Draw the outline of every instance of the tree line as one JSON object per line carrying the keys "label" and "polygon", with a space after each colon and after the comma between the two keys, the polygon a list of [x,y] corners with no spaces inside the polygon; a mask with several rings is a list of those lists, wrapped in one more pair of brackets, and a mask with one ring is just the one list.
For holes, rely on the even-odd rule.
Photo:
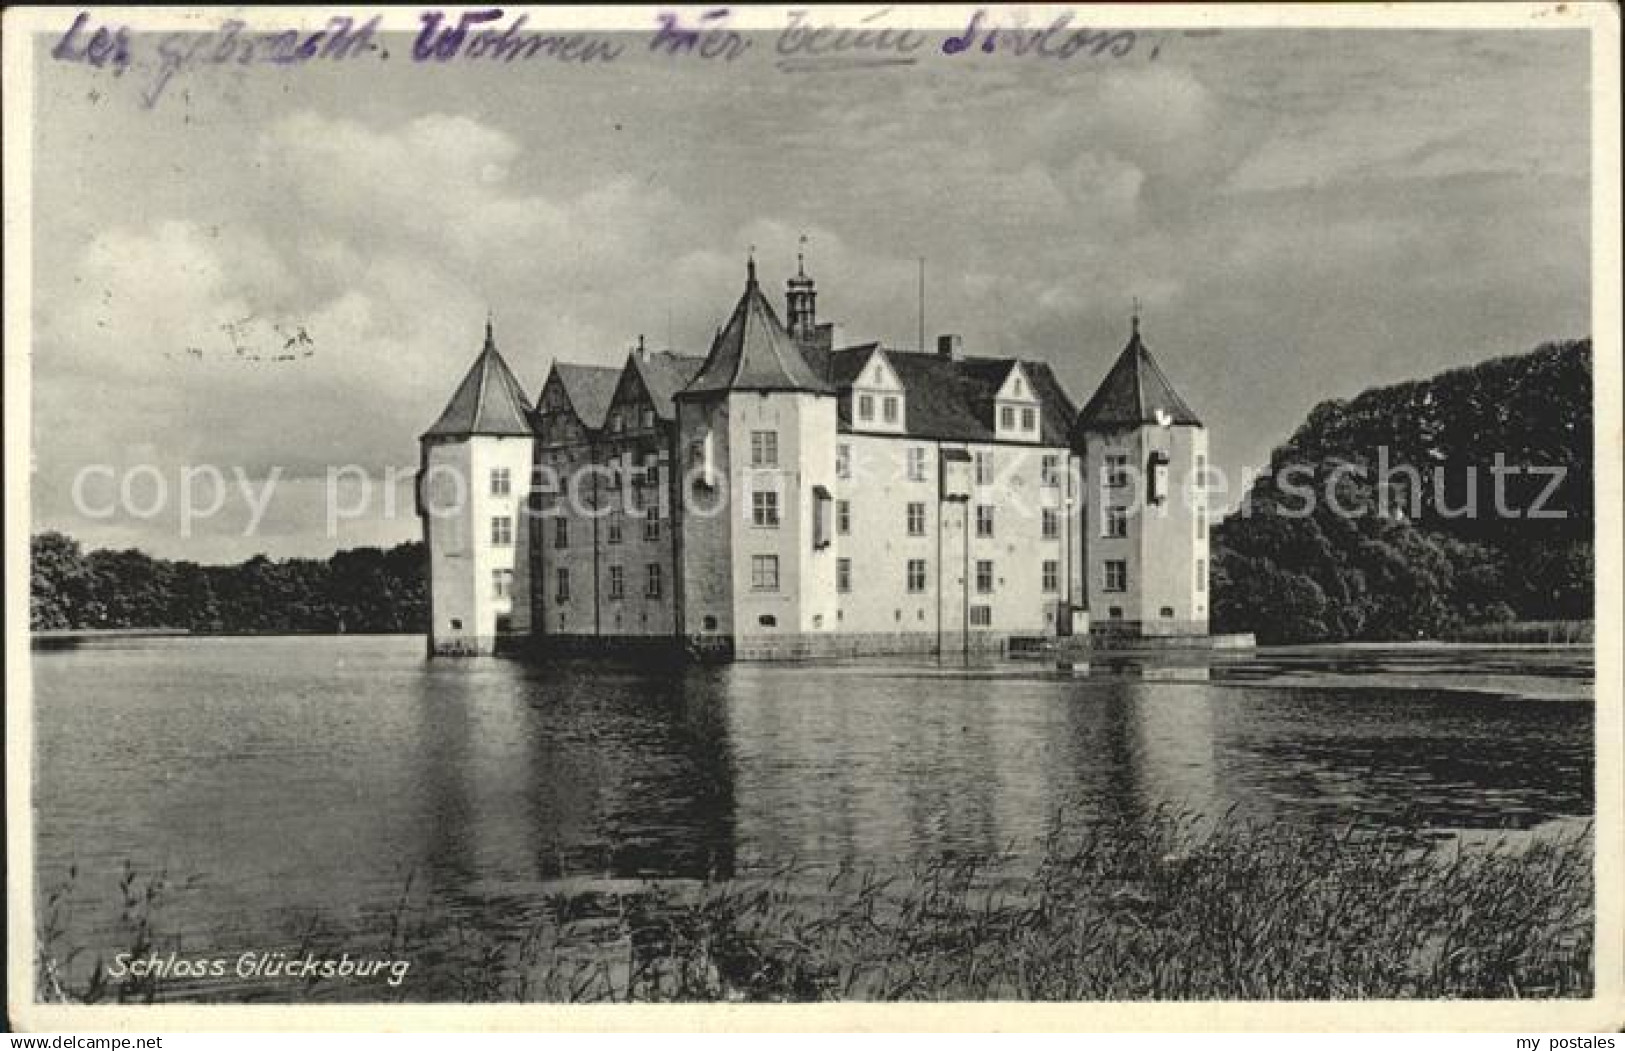
{"label": "tree line", "polygon": [[[1255,632],[1261,643],[1432,638],[1466,627],[1522,621],[1589,620],[1593,615],[1594,539],[1591,341],[1587,340],[1542,345],[1536,351],[1320,404],[1271,459],[1270,471],[1255,482],[1238,510],[1213,529],[1213,629]],[[1418,467],[1422,485],[1381,471],[1377,451],[1386,448],[1385,464]],[[1306,515],[1289,471],[1317,496]]]}
{"label": "tree line", "polygon": [[32,536],[31,625],[35,630],[64,629],[170,628],[212,633],[294,632],[337,633],[413,633],[427,630],[428,612],[424,546],[419,540],[385,550],[371,546],[341,551],[326,559],[270,559],[262,554],[236,565],[211,565],[158,559],[136,549],[84,551],[79,542],[57,531]]}

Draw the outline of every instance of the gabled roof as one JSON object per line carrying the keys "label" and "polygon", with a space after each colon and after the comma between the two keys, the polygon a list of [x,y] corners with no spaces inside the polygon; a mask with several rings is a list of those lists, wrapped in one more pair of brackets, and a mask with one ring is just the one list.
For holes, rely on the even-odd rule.
{"label": "gabled roof", "polygon": [[637,370],[660,418],[666,422],[675,419],[675,395],[696,377],[706,360],[700,357],[679,355],[668,350],[644,355],[634,353],[630,360],[631,367]]}
{"label": "gabled roof", "polygon": [[1136,319],[1131,339],[1079,416],[1078,427],[1083,430],[1104,430],[1160,423],[1202,426],[1201,422],[1176,391],[1141,340]]}
{"label": "gabled roof", "polygon": [[839,349],[826,354],[828,381],[837,388],[842,388],[852,385],[862,373],[874,353],[882,351],[881,343],[873,342]]}
{"label": "gabled roof", "polygon": [[[995,439],[995,397],[1018,359],[966,358],[950,359],[927,353],[901,351],[888,353],[887,359],[902,384],[907,402],[905,415],[907,435],[953,441],[991,441]],[[1075,407],[1046,363],[1021,359],[1019,363],[1027,375],[1040,406],[1041,429],[1040,445],[1067,445]],[[870,348],[861,348],[865,361]]]}
{"label": "gabled roof", "polygon": [[464,437],[478,435],[529,436],[533,433],[527,415],[528,398],[495,346],[491,325],[488,321],[483,349],[436,421],[421,437]]}
{"label": "gabled roof", "polygon": [[595,430],[603,427],[622,369],[610,366],[582,365],[555,361],[553,368],[579,420],[587,428]]}
{"label": "gabled roof", "polygon": [[754,261],[748,263],[746,287],[728,321],[718,334],[700,371],[679,394],[684,397],[720,393],[733,390],[831,393],[830,388],[808,363],[757,284]]}

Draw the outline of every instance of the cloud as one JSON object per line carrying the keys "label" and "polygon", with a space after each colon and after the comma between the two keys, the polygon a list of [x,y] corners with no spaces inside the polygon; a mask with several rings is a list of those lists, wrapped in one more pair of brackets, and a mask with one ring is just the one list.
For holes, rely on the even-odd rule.
{"label": "cloud", "polygon": [[[1589,232],[1584,48],[1555,34],[1328,34],[1267,32],[1182,40],[1153,63],[936,63],[859,75],[778,75],[769,62],[716,71],[631,58],[611,76],[538,66],[423,73],[392,64],[362,93],[353,74],[233,75],[233,97],[122,111],[86,103],[85,71],[46,69],[61,80],[41,97],[37,214],[34,371],[37,519],[96,537],[138,535],[73,520],[62,495],[74,465],[89,461],[215,462],[318,481],[332,462],[381,468],[415,462],[417,434],[433,420],[478,349],[488,309],[505,355],[533,395],[554,358],[615,365],[638,338],[700,354],[739,294],[748,244],[775,302],[804,233],[822,315],[856,338],[915,343],[918,258],[927,258],[927,334],[963,332],[969,352],[1049,359],[1082,401],[1126,339],[1130,297],[1142,299],[1147,336],[1183,392],[1213,424],[1214,461],[1230,471],[1259,458],[1320,397],[1569,334],[1586,318]],[[309,358],[252,362],[302,330],[313,344]],[[290,508],[276,544],[310,550]],[[173,553],[186,547],[153,523],[148,546]]]}

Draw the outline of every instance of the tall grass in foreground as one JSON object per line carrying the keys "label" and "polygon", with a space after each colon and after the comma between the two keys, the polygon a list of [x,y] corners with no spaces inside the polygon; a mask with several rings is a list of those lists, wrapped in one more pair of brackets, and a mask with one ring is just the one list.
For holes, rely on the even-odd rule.
{"label": "tall grass in foreground", "polygon": [[[540,902],[535,921],[507,933],[403,905],[389,923],[388,950],[414,959],[412,980],[400,988],[289,988],[291,998],[567,1001],[1046,1000],[1441,998],[1583,997],[1592,989],[1593,923],[1590,830],[1476,846],[1427,844],[1414,836],[1335,833],[1224,821],[1211,826],[1165,812],[1148,821],[1058,829],[1043,842],[1039,862],[1018,875],[997,859],[944,858],[906,873],[851,869],[820,875],[792,864],[758,879],[559,891]],[[332,951],[358,949],[354,935],[330,934]],[[207,998],[232,999],[229,984]]]}

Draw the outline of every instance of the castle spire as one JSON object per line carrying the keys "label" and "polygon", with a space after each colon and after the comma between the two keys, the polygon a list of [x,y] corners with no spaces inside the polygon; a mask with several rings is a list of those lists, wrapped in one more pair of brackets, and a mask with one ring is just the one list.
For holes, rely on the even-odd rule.
{"label": "castle spire", "polygon": [[808,239],[806,235],[801,234],[797,255],[798,274],[787,281],[786,292],[786,313],[787,329],[791,336],[799,341],[811,340],[815,336],[817,328],[816,313],[816,289],[814,280],[806,274],[804,254]]}
{"label": "castle spire", "polygon": [[[747,284],[725,325],[719,330],[702,369],[677,397],[713,395],[735,390],[829,394],[831,390],[808,363],[792,334],[782,322],[756,282],[753,247],[747,265]],[[792,287],[798,282],[811,286],[810,278],[791,278]]]}
{"label": "castle spire", "polygon": [[437,420],[422,437],[429,438],[465,438],[477,435],[512,436],[527,437],[532,433],[528,415],[529,399],[495,346],[492,319],[488,316],[485,331],[485,344]]}

